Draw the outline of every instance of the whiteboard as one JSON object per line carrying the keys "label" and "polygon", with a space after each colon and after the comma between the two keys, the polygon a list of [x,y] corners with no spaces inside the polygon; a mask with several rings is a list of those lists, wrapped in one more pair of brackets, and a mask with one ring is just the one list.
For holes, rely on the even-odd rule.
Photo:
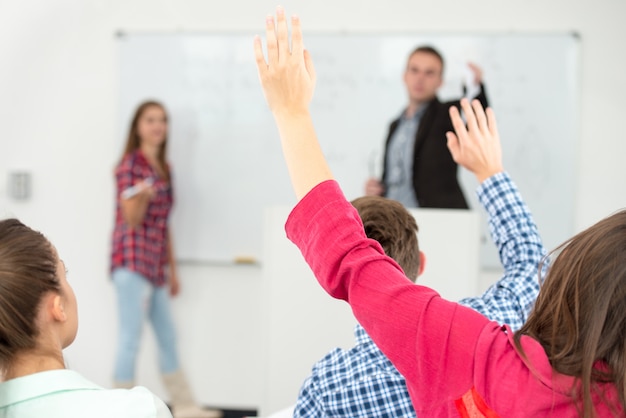
{"label": "whiteboard", "polygon": [[[572,234],[579,130],[579,38],[572,34],[335,34],[306,34],[306,46],[311,52],[319,78],[311,110],[320,141],[334,174],[350,199],[361,195],[367,177],[381,174],[383,149],[389,123],[399,115],[407,101],[401,78],[408,54],[416,45],[431,44],[440,50],[446,59],[445,82],[439,95],[442,100],[461,97],[467,61],[478,63],[483,69],[488,96],[497,115],[502,138],[505,168],[512,174],[532,210],[547,247],[554,247]],[[252,34],[182,33],[128,33],[119,35],[119,122],[120,149],[136,104],[150,97],[164,102],[170,114],[169,159],[173,167],[176,204],[171,218],[179,260],[230,262],[241,255],[261,260],[263,211],[268,206],[295,204],[273,119],[264,102],[253,59]],[[498,257],[489,239],[483,216],[481,259],[484,267],[498,266]],[[461,172],[461,181],[472,208],[480,208],[474,191],[477,184],[470,173]],[[455,231],[441,231],[453,238]]]}

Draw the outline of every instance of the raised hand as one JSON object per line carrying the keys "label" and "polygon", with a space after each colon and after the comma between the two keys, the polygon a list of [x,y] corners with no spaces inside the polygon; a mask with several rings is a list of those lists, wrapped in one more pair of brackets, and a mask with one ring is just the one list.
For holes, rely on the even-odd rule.
{"label": "raised hand", "polygon": [[284,9],[278,7],[276,21],[270,16],[266,18],[267,54],[267,62],[263,53],[262,43],[259,37],[255,37],[254,50],[260,81],[268,104],[273,113],[280,135],[283,152],[296,195],[300,199],[319,183],[333,178],[319,145],[309,111],[309,104],[312,98],[315,84],[315,72],[310,55],[304,48],[299,18],[294,16],[291,20],[292,26],[292,46],[290,50],[288,27]]}
{"label": "raised hand", "polygon": [[455,131],[447,133],[447,144],[454,160],[458,164],[473,172],[477,178],[481,182],[495,174],[503,171],[501,147],[495,116],[492,109],[488,108],[485,114],[480,102],[476,99],[471,103],[466,99],[461,99],[461,106],[466,116],[467,126],[463,121],[458,109],[454,106],[450,107],[450,115]]}
{"label": "raised hand", "polygon": [[313,95],[316,77],[310,54],[304,48],[300,20],[296,15],[291,18],[292,32],[292,45],[290,51],[289,42],[288,26],[284,9],[280,6],[277,10],[276,22],[272,15],[266,17],[267,62],[264,56],[261,39],[256,36],[254,45],[255,55],[260,80],[268,105],[274,114],[286,112],[290,113],[308,111],[308,107]]}

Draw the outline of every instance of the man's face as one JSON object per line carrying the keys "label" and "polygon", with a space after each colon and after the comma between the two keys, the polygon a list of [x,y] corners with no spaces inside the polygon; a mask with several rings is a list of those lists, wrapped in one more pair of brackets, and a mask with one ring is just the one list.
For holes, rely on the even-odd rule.
{"label": "man's face", "polygon": [[442,64],[438,57],[428,52],[417,52],[410,56],[404,76],[404,80],[410,100],[413,102],[425,102],[433,99],[442,83]]}

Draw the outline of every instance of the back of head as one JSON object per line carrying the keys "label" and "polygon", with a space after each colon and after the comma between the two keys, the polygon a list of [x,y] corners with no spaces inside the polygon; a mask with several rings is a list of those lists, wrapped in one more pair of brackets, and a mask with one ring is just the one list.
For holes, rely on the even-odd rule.
{"label": "back of head", "polygon": [[60,287],[57,275],[57,256],[51,244],[41,233],[34,231],[15,219],[0,220],[0,369],[6,371],[15,355],[21,351],[35,348],[36,338],[38,336],[37,319],[41,300],[46,293],[52,291],[59,291]]}
{"label": "back of head", "polygon": [[574,394],[577,403],[582,401],[581,413],[585,417],[593,417],[593,410],[591,394],[596,382],[611,382],[615,384],[622,406],[626,405],[626,210],[622,210],[580,233],[556,250],[560,252],[552,264],[539,294],[535,307],[528,320],[515,337],[518,342],[521,335],[526,334],[538,340],[543,346],[554,369],[561,373],[579,378],[582,384],[581,389]]}
{"label": "back of head", "polygon": [[379,242],[387,255],[395,260],[402,268],[406,276],[415,283],[420,269],[419,245],[417,237],[418,227],[414,217],[405,209],[403,205],[396,201],[377,196],[366,196],[355,199],[351,202],[358,212],[362,220],[365,232],[368,237]]}

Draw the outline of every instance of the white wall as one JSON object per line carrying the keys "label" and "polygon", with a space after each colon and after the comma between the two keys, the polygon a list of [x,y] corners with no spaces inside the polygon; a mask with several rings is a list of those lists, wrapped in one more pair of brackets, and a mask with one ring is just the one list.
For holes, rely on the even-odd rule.
{"label": "white wall", "polygon": [[[57,0],[33,0],[17,1],[0,0],[0,215],[16,214],[29,224],[46,232],[58,247],[67,265],[80,302],[81,332],[67,356],[75,367],[103,385],[108,383],[112,343],[114,336],[114,299],[107,275],[109,235],[112,226],[113,198],[112,168],[119,155],[116,110],[117,96],[115,30],[199,30],[222,31],[263,29],[265,14],[273,10],[276,0],[213,2],[202,0]],[[571,121],[581,127],[576,228],[585,227],[626,203],[624,190],[626,141],[619,123],[626,112],[625,48],[626,44],[626,4],[621,0],[567,0],[510,2],[498,0],[385,1],[282,1],[289,11],[299,13],[307,31],[515,31],[532,32],[577,31],[582,37],[581,118]],[[193,335],[181,324],[181,343],[185,361],[199,355],[198,346],[206,350],[206,364],[188,369],[201,400],[212,404],[255,406],[258,402],[256,352],[255,338],[259,338],[258,297],[260,273],[254,270],[187,266],[181,271],[186,287],[174,309],[180,322],[195,309],[186,304],[203,300],[201,315],[192,319],[206,327],[206,334]],[[6,175],[10,169],[29,169],[34,175],[34,194],[31,200],[21,204],[6,197]],[[143,361],[142,383],[161,391],[160,387],[150,381],[150,366]],[[225,341],[231,341],[232,351],[220,347]],[[214,374],[209,381],[205,374]]]}

